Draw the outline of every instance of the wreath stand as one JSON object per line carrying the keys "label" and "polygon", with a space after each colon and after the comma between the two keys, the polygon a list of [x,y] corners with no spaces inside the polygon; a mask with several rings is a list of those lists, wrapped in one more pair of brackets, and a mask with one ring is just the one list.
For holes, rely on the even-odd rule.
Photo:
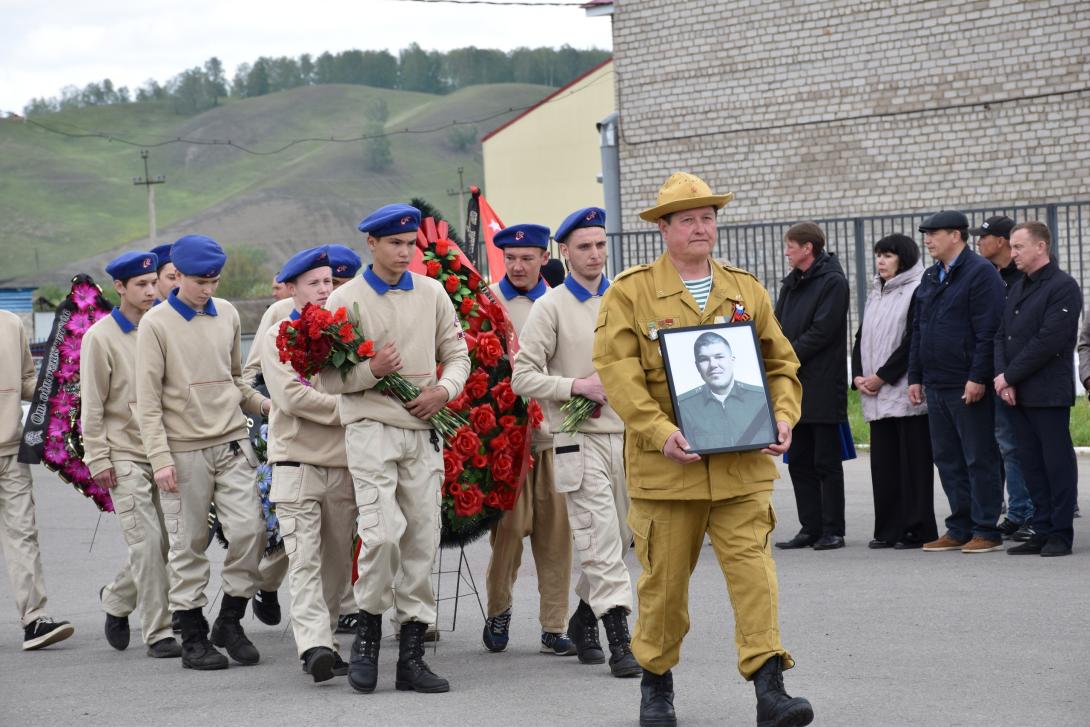
{"label": "wreath stand", "polygon": [[[475,598],[483,620],[487,617],[469,564],[464,551],[465,543],[463,539],[459,543],[456,566],[444,569],[444,548],[439,548],[437,566],[433,573],[436,579],[435,595],[436,599],[436,627],[439,632],[454,632],[456,628],[460,600],[471,596]],[[453,601],[453,607],[450,628],[444,628],[440,626],[442,609],[444,601]],[[442,588],[444,577],[454,575],[454,594],[444,596]],[[433,649],[437,648],[438,638]]]}

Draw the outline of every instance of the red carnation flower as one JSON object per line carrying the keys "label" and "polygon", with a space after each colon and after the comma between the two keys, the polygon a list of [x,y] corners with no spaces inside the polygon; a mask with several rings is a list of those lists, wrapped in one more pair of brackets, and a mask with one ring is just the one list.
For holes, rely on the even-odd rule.
{"label": "red carnation flower", "polygon": [[366,340],[357,346],[356,353],[361,358],[370,358],[375,355],[374,344],[373,340]]}

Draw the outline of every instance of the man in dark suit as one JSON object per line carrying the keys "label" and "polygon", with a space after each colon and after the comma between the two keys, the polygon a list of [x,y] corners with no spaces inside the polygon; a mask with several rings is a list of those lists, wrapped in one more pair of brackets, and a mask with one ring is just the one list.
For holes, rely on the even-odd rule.
{"label": "man in dark suit", "polygon": [[1073,520],[1077,483],[1077,464],[1069,429],[1070,409],[1075,399],[1073,357],[1083,296],[1076,282],[1050,259],[1050,234],[1046,225],[1037,221],[1018,224],[1011,234],[1012,258],[1025,276],[1012,286],[995,339],[995,388],[1002,402],[1013,409],[1022,465],[1034,504],[1033,538],[1007,551],[1012,555],[1038,554],[1044,557],[1070,555],[1073,538]]}

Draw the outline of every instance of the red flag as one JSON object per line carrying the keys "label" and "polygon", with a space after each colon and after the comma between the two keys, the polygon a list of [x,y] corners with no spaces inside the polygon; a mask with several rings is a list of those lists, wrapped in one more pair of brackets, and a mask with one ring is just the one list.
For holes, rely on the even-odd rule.
{"label": "red flag", "polygon": [[494,234],[505,227],[505,226],[485,199],[483,195],[479,195],[480,228],[484,235],[488,274],[490,282],[495,282],[501,279],[505,273],[505,266],[502,251],[494,246],[493,239]]}

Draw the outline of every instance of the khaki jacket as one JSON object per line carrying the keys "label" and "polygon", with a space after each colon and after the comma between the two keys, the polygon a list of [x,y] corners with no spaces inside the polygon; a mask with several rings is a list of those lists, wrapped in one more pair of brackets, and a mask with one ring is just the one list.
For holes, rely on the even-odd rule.
{"label": "khaki jacket", "polygon": [[20,317],[11,312],[0,310],[0,457],[17,454],[22,431],[22,400],[32,400],[36,385],[36,375],[27,336]]}
{"label": "khaki jacket", "polygon": [[767,291],[751,273],[710,260],[713,285],[703,312],[699,308],[667,254],[652,263],[631,268],[618,276],[605,294],[596,325],[593,359],[609,400],[626,424],[625,455],[629,493],[632,498],[663,499],[725,499],[770,489],[778,474],[771,457],[756,451],[722,453],[705,456],[699,462],[683,465],[668,459],[660,452],[669,436],[679,429],[673,409],[658,339],[652,337],[656,329],[706,325],[731,319],[735,304],[741,304],[755,323],[766,372],[774,419],[793,426],[800,417],[801,387],[797,374],[799,362],[775,318]]}

